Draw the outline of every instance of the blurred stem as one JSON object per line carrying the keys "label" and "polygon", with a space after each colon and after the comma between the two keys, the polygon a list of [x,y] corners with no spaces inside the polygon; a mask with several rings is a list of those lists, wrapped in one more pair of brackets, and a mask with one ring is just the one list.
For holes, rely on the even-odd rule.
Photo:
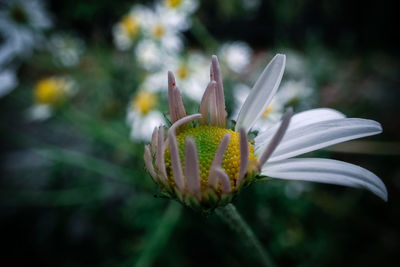
{"label": "blurred stem", "polygon": [[205,49],[210,51],[214,53],[216,52],[214,52],[218,45],[218,43],[212,36],[208,31],[206,27],[203,24],[197,17],[193,17],[193,24],[191,28],[191,31],[194,36],[197,40]]}
{"label": "blurred stem", "polygon": [[153,261],[156,259],[160,251],[164,248],[170,237],[176,225],[179,220],[182,210],[182,206],[175,202],[171,201],[159,222],[156,231],[149,231],[149,237],[144,238],[145,242],[144,248],[137,261],[135,265],[137,267],[143,267],[152,266]]}
{"label": "blurred stem", "polygon": [[234,231],[238,233],[242,239],[246,242],[249,247],[255,250],[264,266],[275,267],[276,265],[272,259],[268,252],[262,245],[250,227],[245,221],[239,213],[234,205],[230,203],[230,204],[216,209],[216,213],[220,218],[223,221]]}

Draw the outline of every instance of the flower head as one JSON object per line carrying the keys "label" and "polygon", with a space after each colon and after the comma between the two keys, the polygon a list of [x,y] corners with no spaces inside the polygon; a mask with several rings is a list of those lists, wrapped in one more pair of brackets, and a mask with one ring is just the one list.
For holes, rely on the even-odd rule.
{"label": "flower head", "polygon": [[378,122],[360,119],[347,119],[339,112],[329,109],[317,109],[300,113],[292,117],[291,108],[283,115],[282,120],[261,133],[253,140],[249,140],[247,134],[269,106],[282,78],[285,64],[285,56],[278,54],[268,65],[259,78],[240,110],[234,130],[227,127],[222,78],[217,57],[213,56],[210,71],[210,81],[205,91],[197,114],[187,115],[173,73],[168,72],[168,91],[171,126],[168,130],[163,126],[156,127],[153,132],[151,144],[146,146],[144,155],[146,167],[153,179],[160,187],[162,194],[169,198],[178,200],[195,209],[208,212],[221,205],[227,204],[245,187],[260,179],[264,175],[274,178],[303,180],[366,188],[386,200],[387,196],[386,188],[380,179],[370,172],[357,166],[338,161],[325,159],[287,159],[295,156],[336,143],[379,133],[381,128]]}
{"label": "flower head", "polygon": [[38,0],[32,0],[28,1],[20,0],[10,0],[3,3],[4,10],[0,10],[0,33],[2,33],[10,44],[12,44],[13,54],[17,56],[29,56],[34,48],[38,47],[43,38],[42,31],[49,29],[52,24],[50,19],[45,9],[42,1]]}
{"label": "flower head", "polygon": [[31,119],[36,120],[42,120],[46,119],[51,116],[53,109],[61,105],[70,97],[75,93],[77,88],[75,82],[69,78],[63,77],[52,76],[41,79],[37,82],[34,89],[34,100],[35,104],[30,109],[28,114]]}
{"label": "flower head", "polygon": [[54,59],[57,63],[61,63],[62,65],[67,67],[74,66],[78,64],[83,53],[85,49],[84,41],[71,35],[67,34],[55,34],[50,38],[49,42],[48,47],[52,54]]}
{"label": "flower head", "polygon": [[156,94],[152,92],[145,90],[140,90],[135,96],[132,100],[128,108],[127,119],[128,124],[131,128],[131,139],[135,141],[150,141],[152,132],[155,126],[165,123],[165,121],[162,113],[156,109],[158,103],[158,99]]}

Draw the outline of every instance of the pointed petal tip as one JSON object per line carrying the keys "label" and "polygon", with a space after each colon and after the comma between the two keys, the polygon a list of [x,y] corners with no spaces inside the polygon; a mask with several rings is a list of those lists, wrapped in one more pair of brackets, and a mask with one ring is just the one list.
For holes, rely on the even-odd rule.
{"label": "pointed petal tip", "polygon": [[175,77],[172,71],[168,71],[168,81],[169,85],[173,85],[171,84],[175,83]]}

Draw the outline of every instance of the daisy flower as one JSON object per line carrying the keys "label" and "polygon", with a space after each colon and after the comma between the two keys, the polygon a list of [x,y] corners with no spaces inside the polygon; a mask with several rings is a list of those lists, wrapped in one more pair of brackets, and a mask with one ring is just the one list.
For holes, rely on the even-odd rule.
{"label": "daisy flower", "polygon": [[84,41],[80,39],[67,34],[54,34],[49,40],[48,46],[50,51],[54,57],[55,61],[60,63],[64,66],[69,67],[74,66],[78,64],[83,53],[85,49]]}
{"label": "daisy flower", "polygon": [[42,31],[49,29],[52,24],[50,19],[45,9],[42,1],[38,0],[32,0],[28,1],[22,0],[10,0],[12,1],[1,2],[2,10],[0,10],[0,30],[8,41],[12,43],[13,51],[15,55],[24,56],[29,56],[34,48],[38,47],[41,43],[43,38]]}
{"label": "daisy flower", "polygon": [[251,61],[252,54],[252,50],[248,44],[244,42],[238,42],[227,43],[222,45],[219,50],[218,54],[222,64],[226,65],[230,70],[240,74],[244,69],[247,68]]}
{"label": "daisy flower", "polygon": [[44,120],[48,118],[52,115],[54,108],[55,108],[63,104],[69,98],[76,93],[77,88],[75,82],[69,78],[52,76],[53,77],[47,77],[40,80],[36,83],[34,90],[34,97],[35,105],[28,110],[28,116],[33,120]]}
{"label": "daisy flower", "polygon": [[199,114],[187,115],[172,72],[168,72],[168,95],[172,126],[168,130],[162,125],[154,129],[151,144],[146,146],[144,156],[146,167],[152,178],[160,187],[161,193],[166,197],[177,200],[190,207],[207,213],[219,206],[228,204],[245,187],[267,176],[273,178],[309,181],[365,188],[387,201],[386,187],[378,177],[369,171],[358,166],[336,160],[315,158],[292,158],[299,155],[331,145],[353,139],[381,133],[382,129],[379,123],[371,120],[352,118],[347,118],[339,112],[331,109],[316,109],[303,112],[292,116],[292,110],[286,111],[281,121],[262,132],[254,140],[249,140],[248,134],[270,103],[279,86],[284,70],[286,57],[278,53],[267,66],[255,84],[240,110],[234,130],[227,128],[225,105],[221,73],[217,57],[213,56],[210,71],[211,80],[206,89],[199,107]]}
{"label": "daisy flower", "polygon": [[179,19],[179,16],[175,16],[169,13],[164,9],[155,7],[157,8],[148,14],[148,17],[143,22],[143,37],[153,41],[159,45],[162,49],[170,53],[175,53],[180,52],[183,48],[183,44],[181,32],[185,30],[189,27],[188,23],[183,19]]}
{"label": "daisy flower", "polygon": [[132,100],[128,108],[127,117],[127,123],[131,128],[131,139],[134,141],[147,141],[151,140],[152,130],[157,126],[165,123],[165,121],[162,113],[156,109],[157,103],[157,96],[155,93],[144,90],[140,90],[137,94]]}
{"label": "daisy flower", "polygon": [[155,71],[164,68],[167,63],[172,61],[173,56],[156,43],[153,41],[148,39],[144,39],[139,42],[135,48],[135,55],[137,60],[141,67],[142,67],[146,70],[151,71]]}
{"label": "daisy flower", "polygon": [[127,50],[131,48],[136,41],[140,38],[143,25],[144,22],[150,19],[152,11],[148,8],[144,6],[140,5],[134,5],[128,14],[126,15],[114,26],[112,30],[114,41],[114,43],[119,50]]}
{"label": "daisy flower", "polygon": [[145,87],[154,92],[161,92],[166,89],[167,79],[165,74],[167,71],[167,66],[176,73],[176,80],[180,85],[183,95],[197,102],[200,102],[204,89],[208,82],[209,65],[204,55],[197,52],[189,52],[189,54],[180,58],[177,60],[171,57],[164,59],[163,67],[159,71],[152,74],[147,77],[144,82]]}
{"label": "daisy flower", "polygon": [[162,3],[163,3],[163,7],[173,12],[186,16],[190,15],[196,11],[198,7],[199,4],[197,0],[163,0]]}

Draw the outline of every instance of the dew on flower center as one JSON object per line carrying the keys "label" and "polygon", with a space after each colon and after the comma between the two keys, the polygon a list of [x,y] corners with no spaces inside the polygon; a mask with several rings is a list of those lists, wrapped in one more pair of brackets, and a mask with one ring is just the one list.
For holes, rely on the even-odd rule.
{"label": "dew on flower center", "polygon": [[133,99],[132,104],[134,109],[141,114],[144,115],[148,114],[149,112],[155,108],[157,101],[157,96],[153,93],[145,91],[142,91],[137,94],[137,96]]}
{"label": "dew on flower center", "polygon": [[[200,177],[202,186],[207,186],[208,180],[209,170],[219,144],[225,134],[231,134],[231,138],[223,159],[222,167],[230,178],[233,189],[235,186],[235,181],[238,175],[240,167],[240,148],[239,133],[235,132],[231,130],[214,126],[198,126],[200,127],[186,129],[178,134],[177,137],[181,162],[183,170],[185,169],[185,159],[184,155],[185,145],[185,141],[187,137],[192,137],[195,141],[197,149],[199,161]],[[258,160],[254,154],[253,145],[249,142],[249,161],[248,172],[253,172]],[[169,179],[173,180],[173,174],[171,164],[169,148],[167,148],[165,155],[165,162]]]}

